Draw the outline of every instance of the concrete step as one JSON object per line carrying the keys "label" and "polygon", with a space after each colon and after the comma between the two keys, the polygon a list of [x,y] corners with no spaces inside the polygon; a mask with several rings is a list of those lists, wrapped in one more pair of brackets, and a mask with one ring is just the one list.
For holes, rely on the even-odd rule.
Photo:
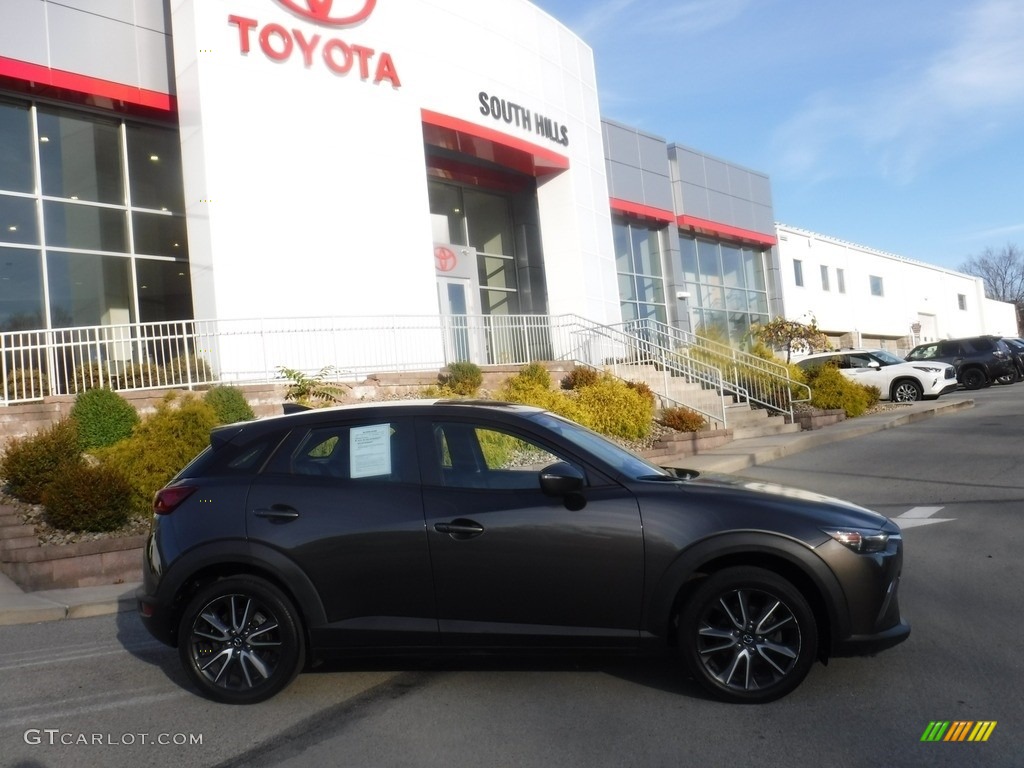
{"label": "concrete step", "polygon": [[33,535],[0,539],[0,555],[5,555],[18,550],[38,547],[39,541],[33,530]]}
{"label": "concrete step", "polygon": [[733,430],[733,435],[734,439],[744,439],[800,432],[802,427],[797,423],[786,423],[782,417],[773,417],[765,423],[755,425],[736,427],[729,425]]}
{"label": "concrete step", "polygon": [[20,517],[17,524],[3,525],[0,529],[0,541],[35,535],[35,527],[32,525],[21,524]]}

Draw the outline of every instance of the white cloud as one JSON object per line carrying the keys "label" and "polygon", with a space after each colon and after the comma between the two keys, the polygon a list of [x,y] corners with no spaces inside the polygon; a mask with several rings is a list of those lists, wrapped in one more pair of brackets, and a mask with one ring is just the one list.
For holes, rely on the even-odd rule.
{"label": "white cloud", "polygon": [[1024,3],[1019,0],[982,0],[955,17],[955,36],[946,46],[873,82],[815,93],[801,110],[777,130],[775,137],[785,171],[814,180],[830,176],[861,174],[867,169],[901,181],[909,180],[935,156],[983,143],[988,136],[1000,133],[1024,119]]}

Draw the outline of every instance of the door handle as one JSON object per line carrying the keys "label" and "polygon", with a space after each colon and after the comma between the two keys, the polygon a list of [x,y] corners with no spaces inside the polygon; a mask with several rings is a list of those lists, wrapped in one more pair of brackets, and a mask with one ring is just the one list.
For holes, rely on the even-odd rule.
{"label": "door handle", "polygon": [[462,540],[474,538],[484,533],[484,528],[478,524],[472,521],[463,519],[458,519],[448,523],[438,523],[434,525],[434,530],[439,533],[447,534],[454,539]]}
{"label": "door handle", "polygon": [[299,517],[299,512],[293,508],[282,505],[274,505],[273,507],[256,509],[253,511],[255,516],[268,519],[272,522],[281,523],[292,521]]}

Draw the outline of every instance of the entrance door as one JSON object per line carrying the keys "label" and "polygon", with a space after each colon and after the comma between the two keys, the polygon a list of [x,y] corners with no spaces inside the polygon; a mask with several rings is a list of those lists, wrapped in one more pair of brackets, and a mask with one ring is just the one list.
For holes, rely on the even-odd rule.
{"label": "entrance door", "polygon": [[485,365],[486,347],[479,300],[476,250],[468,247],[446,244],[435,244],[435,265],[439,302],[439,309],[444,329],[446,363],[469,361]]}

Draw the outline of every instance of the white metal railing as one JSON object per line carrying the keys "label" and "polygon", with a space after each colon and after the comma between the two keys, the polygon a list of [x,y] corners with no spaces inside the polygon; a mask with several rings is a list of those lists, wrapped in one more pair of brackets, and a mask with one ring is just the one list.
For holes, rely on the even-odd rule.
{"label": "white metal railing", "polygon": [[373,373],[438,369],[452,362],[468,360],[481,365],[524,364],[538,360],[565,360],[584,364],[626,379],[646,381],[666,405],[683,404],[698,411],[719,427],[725,425],[724,397],[791,412],[790,385],[785,367],[738,353],[721,344],[713,348],[704,341],[666,325],[647,322],[604,326],[574,315],[489,315],[435,316],[329,317],[232,320],[202,320],[0,332],[0,360],[4,404],[36,400],[50,395],[73,394],[96,386],[120,390],[199,386],[220,383],[267,383],[281,380],[280,366],[312,374],[331,365],[336,379],[354,381]]}

